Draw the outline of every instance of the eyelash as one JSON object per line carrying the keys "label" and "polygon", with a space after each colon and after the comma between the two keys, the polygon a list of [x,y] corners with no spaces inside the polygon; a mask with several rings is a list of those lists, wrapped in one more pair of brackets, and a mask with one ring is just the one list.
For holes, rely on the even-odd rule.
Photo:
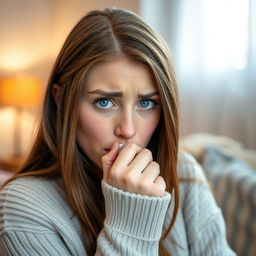
{"label": "eyelash", "polygon": [[100,103],[99,102],[104,100],[107,101],[111,102],[113,105],[117,105],[112,101],[115,101],[111,98],[104,97],[106,98],[102,97],[100,98],[98,98],[93,101],[93,105],[95,105],[98,109],[103,110],[108,110],[111,108],[107,108],[101,107],[98,105],[96,105]]}
{"label": "eyelash", "polygon": [[159,102],[155,100],[151,99],[143,99],[138,102],[141,103],[141,102],[145,101],[143,102],[147,101],[153,104],[154,105],[150,108],[140,108],[143,110],[150,111],[148,110],[153,110],[156,106],[157,104],[158,106]]}
{"label": "eyelash", "polygon": [[[114,107],[115,108],[117,106],[114,101],[114,99],[105,97],[100,97],[102,98],[97,98],[93,101],[93,105],[97,108],[101,110],[106,111],[112,109],[112,106],[108,108],[107,108],[100,106],[99,105],[100,101],[104,101],[102,100],[108,101],[108,105],[110,101],[111,103]],[[158,104],[159,106],[159,102],[155,100],[151,99],[143,99],[139,101],[138,104],[144,101],[144,102],[147,101],[152,103],[153,105],[152,107],[147,109],[148,108],[140,108],[141,110],[148,111],[153,110]]]}

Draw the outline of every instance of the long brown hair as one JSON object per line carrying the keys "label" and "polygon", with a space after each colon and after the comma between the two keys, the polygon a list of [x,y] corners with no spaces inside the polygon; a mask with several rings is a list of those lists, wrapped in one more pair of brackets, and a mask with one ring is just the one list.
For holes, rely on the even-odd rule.
{"label": "long brown hair", "polygon": [[[100,186],[101,180],[96,174],[98,166],[91,162],[80,148],[76,140],[76,133],[81,95],[86,85],[86,79],[89,71],[96,63],[113,60],[116,56],[123,55],[148,66],[154,75],[160,93],[162,108],[161,118],[148,146],[152,151],[155,159],[159,163],[162,175],[166,183],[166,190],[173,194],[174,206],[174,213],[169,227],[161,239],[162,241],[171,229],[175,221],[179,205],[178,184],[176,169],[178,150],[178,95],[176,82],[169,50],[166,44],[157,33],[152,30],[140,17],[128,11],[114,8],[109,8],[102,11],[92,11],[80,20],[68,36],[57,58],[50,77],[44,101],[42,118],[34,145],[26,162],[20,171],[13,178],[31,175],[40,175],[46,177],[62,176],[69,203],[78,217],[82,228],[87,255],[93,255],[96,249],[96,241],[103,224],[105,216],[104,200]],[[53,84],[58,84],[61,88],[61,95],[57,106],[54,99],[53,90]],[[160,245],[160,255],[165,254],[161,240]]]}

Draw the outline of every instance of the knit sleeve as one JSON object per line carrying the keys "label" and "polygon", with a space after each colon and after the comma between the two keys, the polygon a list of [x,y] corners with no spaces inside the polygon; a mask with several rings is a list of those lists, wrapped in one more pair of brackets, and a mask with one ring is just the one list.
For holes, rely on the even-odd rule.
{"label": "knit sleeve", "polygon": [[104,222],[104,227],[97,240],[97,250],[96,255],[121,255],[126,256],[139,255],[146,255],[148,256],[159,255],[158,250],[159,241],[161,236],[163,223],[167,208],[171,197],[169,193],[165,193],[165,196],[161,197],[152,197],[126,192],[111,186],[103,181],[102,183],[102,188],[105,200],[106,214],[106,218]]}
{"label": "knit sleeve", "polygon": [[56,234],[52,233],[41,233],[18,231],[12,231],[2,232],[0,236],[0,256],[28,256],[32,255],[34,256],[38,255],[51,256],[71,256],[70,251],[65,247],[63,242]]}
{"label": "knit sleeve", "polygon": [[183,181],[180,184],[180,190],[183,197],[181,200],[182,204],[182,208],[186,229],[189,254],[193,256],[208,255],[208,256],[215,255],[228,256],[235,255],[228,245],[226,238],[226,231],[225,224],[221,210],[217,205],[208,183],[201,167],[192,157],[186,156],[184,161],[179,165],[179,175]]}

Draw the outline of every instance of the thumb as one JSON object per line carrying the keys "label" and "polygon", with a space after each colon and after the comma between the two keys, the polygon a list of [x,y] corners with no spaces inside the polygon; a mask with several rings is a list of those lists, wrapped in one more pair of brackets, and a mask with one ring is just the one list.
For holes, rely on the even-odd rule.
{"label": "thumb", "polygon": [[115,142],[112,146],[110,150],[107,154],[103,155],[103,157],[101,159],[102,163],[103,175],[103,180],[107,182],[108,180],[109,172],[118,154],[119,150],[119,146],[117,142]]}

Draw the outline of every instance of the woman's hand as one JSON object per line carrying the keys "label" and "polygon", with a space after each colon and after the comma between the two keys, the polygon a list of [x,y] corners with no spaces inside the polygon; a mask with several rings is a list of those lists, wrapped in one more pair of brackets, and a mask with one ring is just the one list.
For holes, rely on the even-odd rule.
{"label": "woman's hand", "polygon": [[139,147],[135,144],[129,143],[120,151],[118,143],[116,141],[112,146],[109,152],[102,157],[103,175],[103,180],[104,180],[111,185],[128,192],[146,195],[159,197],[160,196],[164,196],[166,185],[164,180],[160,175],[160,169],[158,164],[153,160],[151,151],[147,149]]}

